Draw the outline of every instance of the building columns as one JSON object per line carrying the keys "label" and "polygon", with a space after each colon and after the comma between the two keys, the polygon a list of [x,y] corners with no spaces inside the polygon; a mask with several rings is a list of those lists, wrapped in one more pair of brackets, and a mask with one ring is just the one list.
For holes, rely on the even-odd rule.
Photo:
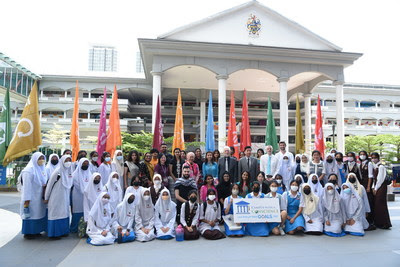
{"label": "building columns", "polygon": [[66,119],[66,115],[67,113],[65,110],[64,113],[63,118]]}
{"label": "building columns", "polygon": [[200,105],[200,142],[204,142],[205,144],[205,127],[206,119],[205,121],[206,113],[206,104],[205,100],[201,100]]}
{"label": "building columns", "polygon": [[343,86],[344,82],[342,81],[334,81],[333,84],[336,88],[336,112],[337,140],[337,150],[343,153],[345,153],[345,143],[344,122],[344,112],[343,91]]}
{"label": "building columns", "polygon": [[40,98],[43,98],[44,93],[43,88],[40,92]]}
{"label": "building columns", "polygon": [[303,95],[304,99],[305,119],[305,150],[307,154],[311,154],[311,109],[311,94],[305,94]]}
{"label": "building columns", "polygon": [[280,140],[277,141],[285,141],[288,147],[289,144],[288,131],[289,124],[288,126],[288,104],[287,87],[287,83],[289,79],[285,77],[281,77],[276,80],[279,82],[280,92]]}
{"label": "building columns", "polygon": [[227,75],[217,75],[216,77],[218,81],[218,149],[222,152],[226,142],[226,88],[227,80],[229,76]]}
{"label": "building columns", "polygon": [[158,72],[152,71],[151,73],[153,76],[153,88],[152,107],[152,133],[154,133],[155,124],[157,105],[157,100],[159,96],[160,98],[160,106],[161,104],[161,77],[163,73],[162,72]]}
{"label": "building columns", "polygon": [[91,91],[89,91],[88,94],[88,99],[91,99]]}

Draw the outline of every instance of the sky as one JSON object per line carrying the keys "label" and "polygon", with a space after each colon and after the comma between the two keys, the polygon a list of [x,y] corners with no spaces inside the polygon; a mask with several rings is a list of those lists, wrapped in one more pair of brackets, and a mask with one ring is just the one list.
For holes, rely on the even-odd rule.
{"label": "sky", "polygon": [[[98,44],[115,46],[118,51],[118,77],[136,77],[136,53],[138,49],[137,38],[153,38],[179,27],[247,2],[243,0],[203,0],[199,1],[187,0],[147,0],[143,1],[129,0],[97,1],[87,0],[39,0],[31,1],[24,0],[20,1],[3,1],[0,31],[0,51],[37,74],[89,75],[88,68],[88,50],[91,45]],[[400,85],[400,54],[399,50],[400,44],[399,28],[400,24],[400,1],[396,0],[338,0],[332,1],[310,0],[258,0],[263,4],[342,48],[344,52],[358,52],[364,54],[354,65],[345,69],[345,78],[346,82]]]}

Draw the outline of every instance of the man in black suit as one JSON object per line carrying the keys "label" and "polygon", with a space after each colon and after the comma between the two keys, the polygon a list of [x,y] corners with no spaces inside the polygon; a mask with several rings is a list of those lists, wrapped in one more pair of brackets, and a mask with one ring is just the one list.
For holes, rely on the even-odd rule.
{"label": "man in black suit", "polygon": [[223,173],[227,171],[230,175],[231,179],[231,182],[235,182],[235,184],[238,180],[237,165],[237,160],[233,157],[230,156],[230,147],[226,146],[225,148],[224,146],[224,156],[219,159],[218,163],[219,177],[219,181],[223,181],[222,180]]}
{"label": "man in black suit", "polygon": [[243,157],[239,160],[238,165],[238,172],[240,176],[244,171],[246,171],[250,173],[249,178],[250,182],[254,182],[256,180],[256,176],[259,170],[257,158],[251,157],[251,154],[252,150],[250,146],[246,146],[244,151],[245,155],[245,157]]}

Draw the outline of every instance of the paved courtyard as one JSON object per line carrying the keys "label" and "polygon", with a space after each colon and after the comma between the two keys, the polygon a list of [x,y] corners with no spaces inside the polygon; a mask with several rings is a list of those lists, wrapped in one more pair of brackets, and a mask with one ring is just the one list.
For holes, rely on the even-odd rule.
{"label": "paved courtyard", "polygon": [[68,237],[61,240],[52,241],[45,237],[34,240],[25,240],[19,232],[21,223],[18,213],[19,207],[19,193],[0,193],[0,266],[130,266],[244,266],[248,265],[295,266],[400,266],[400,197],[396,197],[396,202],[389,203],[391,217],[393,226],[392,230],[378,230],[368,233],[363,237],[346,236],[341,238],[333,238],[325,236],[318,237],[302,235],[278,237],[258,237],[228,238],[216,241],[210,241],[203,239],[193,241],[177,242],[173,240],[167,241],[156,240],[146,243],[135,242],[127,244],[97,247],[86,244],[85,240],[77,238],[76,234],[72,234]]}

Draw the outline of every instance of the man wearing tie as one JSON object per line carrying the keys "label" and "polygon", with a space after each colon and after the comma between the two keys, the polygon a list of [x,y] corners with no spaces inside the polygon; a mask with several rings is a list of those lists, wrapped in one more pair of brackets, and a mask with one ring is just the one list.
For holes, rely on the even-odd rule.
{"label": "man wearing tie", "polygon": [[230,156],[230,147],[225,145],[224,150],[224,156],[220,158],[218,162],[219,179],[220,183],[222,181],[222,177],[224,172],[228,172],[229,173],[232,180],[231,182],[237,183],[236,182],[238,181],[237,166],[237,162],[236,158]]}
{"label": "man wearing tie", "polygon": [[260,171],[264,172],[268,181],[272,179],[272,177],[276,174],[278,165],[278,160],[276,156],[272,154],[273,148],[273,147],[269,145],[267,146],[266,147],[266,154],[262,155],[260,159]]}
{"label": "man wearing tie", "polygon": [[258,170],[258,162],[256,158],[252,157],[251,158],[251,154],[252,150],[250,146],[246,146],[244,151],[245,155],[245,156],[240,159],[238,165],[238,174],[241,175],[243,171],[248,171],[250,174],[249,180],[251,183],[255,181]]}

